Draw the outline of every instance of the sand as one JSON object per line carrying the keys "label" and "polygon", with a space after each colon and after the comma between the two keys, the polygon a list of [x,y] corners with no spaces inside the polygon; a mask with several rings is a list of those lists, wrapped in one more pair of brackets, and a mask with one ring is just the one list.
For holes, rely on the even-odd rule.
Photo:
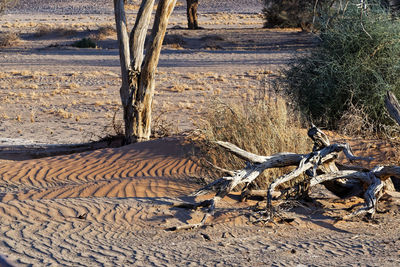
{"label": "sand", "polygon": [[[18,266],[297,266],[396,266],[400,264],[400,235],[398,231],[400,199],[396,192],[384,196],[378,207],[386,213],[378,213],[374,221],[336,221],[337,217],[348,213],[353,205],[362,204],[362,199],[355,197],[345,200],[338,199],[321,187],[315,188],[311,195],[315,201],[296,206],[284,213],[285,218],[273,226],[256,223],[258,201],[238,202],[238,195],[232,194],[222,200],[206,228],[175,232],[167,231],[170,227],[201,221],[203,210],[191,211],[173,206],[179,202],[196,200],[185,196],[201,187],[208,172],[199,165],[195,147],[181,134],[123,147],[110,147],[84,152],[34,159],[31,155],[8,152],[14,147],[16,151],[32,144],[73,144],[99,140],[118,131],[119,115],[113,123],[114,113],[120,114],[118,90],[120,86],[118,52],[113,34],[99,40],[97,49],[80,49],[69,46],[72,42],[96,33],[100,27],[113,25],[111,1],[21,1],[21,5],[0,17],[0,31],[20,33],[21,41],[18,45],[0,49],[0,162],[0,256],[12,264]],[[260,92],[270,89],[270,83],[289,62],[310,49],[316,42],[315,36],[297,30],[262,29],[261,9],[262,1],[208,1],[200,1],[200,25],[206,29],[198,31],[183,30],[186,24],[184,1],[180,1],[171,19],[156,78],[158,83],[155,98],[156,128],[180,132],[194,129],[208,103],[215,99],[239,101],[260,97]],[[396,151],[392,144],[373,141],[350,140],[359,155],[372,155],[383,161],[394,163]],[[134,18],[136,10],[132,8],[128,13],[129,18]],[[346,138],[332,133],[331,137],[341,140]],[[59,29],[74,29],[72,35]],[[41,36],[38,29],[50,29]]]}
{"label": "sand", "polygon": [[179,225],[198,222],[204,213],[172,207],[187,198],[181,198],[200,187],[199,176],[203,172],[195,161],[189,160],[191,152],[190,146],[181,139],[167,138],[119,148],[112,148],[68,155],[0,164],[1,184],[0,229],[3,234],[0,238],[0,253],[9,256],[17,265],[106,266],[165,266],[187,265],[198,266],[224,266],[261,265],[294,266],[299,264],[316,266],[341,265],[395,266],[399,263],[398,248],[400,238],[398,231],[400,198],[387,196],[379,207],[388,211],[384,214],[378,214],[375,222],[335,222],[336,216],[345,214],[351,205],[363,202],[359,197],[346,200],[335,199],[332,195],[321,195],[322,188],[317,189],[315,194],[317,202],[305,204],[285,214],[292,221],[266,226],[253,223],[256,218],[252,207],[257,205],[255,201],[239,202],[235,195],[231,195],[218,204],[217,211],[207,228],[188,231],[168,232],[168,228]]}

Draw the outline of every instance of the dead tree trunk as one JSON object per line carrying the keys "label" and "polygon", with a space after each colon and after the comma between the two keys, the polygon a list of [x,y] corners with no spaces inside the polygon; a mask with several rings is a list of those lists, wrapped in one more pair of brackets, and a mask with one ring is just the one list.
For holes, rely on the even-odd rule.
{"label": "dead tree trunk", "polygon": [[154,77],[156,68],[158,64],[159,57],[169,18],[177,0],[159,0],[152,31],[146,49],[146,53],[144,56],[144,48],[146,36],[149,25],[154,4],[154,0],[143,0],[138,13],[134,27],[128,37],[126,18],[124,6],[124,0],[114,0],[114,8],[120,58],[122,83],[120,91],[125,127],[125,144],[147,140],[150,138],[151,130],[151,114],[152,102],[155,86]]}
{"label": "dead tree trunk", "polygon": [[198,6],[198,0],[187,0],[187,15],[188,25],[188,29],[199,29],[198,22],[197,12]]}
{"label": "dead tree trunk", "polygon": [[217,144],[225,148],[230,152],[243,159],[249,162],[244,169],[235,171],[226,171],[229,176],[220,178],[195,192],[195,196],[209,193],[216,192],[213,198],[195,204],[187,203],[178,206],[194,209],[201,208],[207,208],[206,212],[201,222],[194,224],[185,225],[173,228],[171,230],[187,229],[199,227],[205,224],[208,217],[213,214],[215,208],[218,201],[228,194],[238,185],[244,185],[244,191],[247,191],[247,186],[251,183],[265,170],[269,168],[276,168],[290,166],[297,166],[293,171],[273,180],[264,194],[259,191],[255,192],[258,196],[263,195],[267,196],[267,208],[263,214],[266,221],[274,219],[274,208],[272,204],[273,197],[279,195],[275,192],[283,183],[297,179],[303,175],[303,181],[310,187],[322,183],[338,181],[343,184],[348,184],[349,181],[356,181],[359,183],[351,183],[357,186],[363,191],[365,203],[364,207],[345,217],[347,218],[366,213],[373,217],[376,210],[377,203],[381,195],[387,180],[392,176],[400,176],[400,167],[394,166],[378,166],[370,170],[355,166],[340,166],[340,171],[335,162],[339,153],[343,153],[350,161],[363,160],[371,161],[371,158],[364,158],[354,156],[348,144],[330,144],[329,139],[321,130],[314,126],[308,132],[309,137],[314,141],[313,153],[306,154],[282,153],[269,156],[261,156],[245,151],[230,143],[218,141]]}

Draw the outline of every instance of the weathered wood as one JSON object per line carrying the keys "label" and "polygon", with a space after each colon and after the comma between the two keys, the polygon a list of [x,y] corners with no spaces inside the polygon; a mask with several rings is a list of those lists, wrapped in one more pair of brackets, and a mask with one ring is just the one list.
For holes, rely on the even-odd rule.
{"label": "weathered wood", "polygon": [[134,118],[134,133],[135,134],[137,141],[149,140],[151,133],[151,123],[152,105],[155,86],[155,82],[154,77],[160,54],[163,41],[168,23],[169,18],[173,10],[177,0],[159,0],[152,31],[149,41],[146,48],[146,52],[139,80],[139,87],[135,95]]}
{"label": "weathered wood", "polygon": [[257,163],[262,163],[264,162],[269,158],[265,156],[260,156],[247,151],[243,150],[235,145],[231,143],[222,141],[216,141],[215,143],[224,148],[228,150],[233,154],[240,158],[250,162]]}
{"label": "weathered wood", "polygon": [[121,74],[122,84],[120,88],[120,93],[121,101],[123,109],[125,139],[124,142],[128,144],[132,142],[133,128],[133,116],[132,118],[133,110],[133,99],[132,97],[134,88],[132,88],[131,58],[129,44],[129,38],[127,30],[127,25],[125,12],[124,5],[124,0],[114,0],[114,8],[117,36],[119,47],[120,64],[121,68]]}
{"label": "weathered wood", "polygon": [[[251,153],[241,149],[231,143],[218,141],[216,143],[242,159],[249,161],[246,167],[243,169],[230,172],[230,176],[222,177],[200,189],[193,194],[196,196],[212,192],[215,192],[215,196],[211,199],[197,203],[180,206],[193,209],[202,208],[207,208],[204,218],[199,224],[192,224],[174,228],[175,230],[195,228],[205,224],[205,220],[214,213],[215,206],[219,201],[233,190],[237,185],[244,185],[242,195],[242,199],[250,195],[267,196],[267,208],[263,214],[264,218],[262,221],[274,219],[274,209],[272,206],[272,198],[279,195],[274,190],[282,184],[292,180],[303,174],[307,177],[304,181],[306,185],[306,190],[311,187],[321,183],[332,185],[332,182],[338,182],[344,188],[351,189],[357,185],[360,192],[365,185],[367,188],[364,193],[364,198],[365,202],[364,207],[351,214],[347,218],[366,213],[373,217],[376,210],[377,203],[385,186],[390,186],[391,182],[385,183],[386,180],[390,181],[389,177],[394,176],[400,177],[400,167],[396,166],[378,166],[371,170],[356,166],[350,166],[340,165],[336,166],[335,162],[339,153],[343,153],[350,161],[363,160],[369,161],[373,159],[369,157],[357,157],[353,154],[349,145],[345,143],[341,144],[331,144],[326,135],[314,125],[308,132],[309,137],[314,141],[314,152],[307,154],[282,153],[269,156],[262,156]],[[252,191],[247,189],[249,184],[255,180],[263,171],[269,168],[285,167],[294,165],[298,166],[294,170],[276,179],[269,185],[268,190],[264,190]]]}
{"label": "weathered wood", "polygon": [[400,125],[400,105],[395,95],[389,91],[388,91],[384,101],[388,112],[393,119]]}
{"label": "weathered wood", "polygon": [[312,126],[308,131],[307,133],[309,137],[313,140],[314,144],[313,151],[316,151],[326,147],[330,145],[330,143],[329,139],[326,135],[326,134],[322,132],[319,128],[314,125],[312,125]]}
{"label": "weathered wood", "polygon": [[375,172],[375,175],[380,179],[384,181],[385,180],[392,176],[400,178],[400,167],[398,166],[383,166],[380,170]]}
{"label": "weathered wood", "polygon": [[144,55],[144,47],[147,33],[151,19],[151,16],[155,0],[143,0],[138,12],[133,30],[131,32],[129,42],[132,66],[134,71],[140,73],[143,61]]}
{"label": "weathered wood", "polygon": [[143,0],[138,13],[135,24],[129,37],[128,38],[126,18],[124,7],[124,0],[114,0],[114,9],[120,56],[122,84],[120,89],[120,93],[124,116],[125,130],[125,145],[136,141],[141,141],[150,139],[151,129],[151,116],[152,102],[155,86],[154,76],[158,62],[162,44],[165,34],[169,18],[176,3],[176,0],[159,0],[151,35],[146,48],[146,53],[144,56],[144,46],[154,4],[155,0]]}
{"label": "weathered wood", "polygon": [[217,191],[217,196],[223,198],[237,186],[243,184],[248,184],[255,180],[263,171],[269,168],[276,168],[297,165],[300,166],[287,175],[280,177],[273,182],[268,190],[271,196],[276,187],[281,184],[297,177],[302,173],[311,168],[317,168],[319,164],[329,161],[337,157],[336,152],[346,151],[346,155],[352,160],[370,160],[370,158],[355,157],[351,152],[347,144],[334,144],[327,147],[316,153],[311,153],[306,155],[290,153],[281,153],[266,157],[253,154],[243,150],[234,145],[227,142],[222,142],[218,141],[217,143],[240,157],[258,163],[249,163],[244,169],[235,171],[235,175],[221,178],[196,191],[193,195],[197,196]]}
{"label": "weathered wood", "polygon": [[[357,157],[353,155],[350,148],[348,144],[334,144],[325,147],[315,152],[311,153],[301,161],[296,169],[289,173],[280,177],[275,180],[270,184],[268,189],[267,206],[271,209],[272,194],[277,187],[282,184],[292,180],[298,177],[302,174],[309,170],[312,170],[312,176],[315,176],[317,170],[320,165],[333,159],[337,158],[337,152],[344,152],[347,158],[351,160],[370,160],[370,158]],[[314,145],[314,147],[320,147],[322,146]]]}
{"label": "weathered wood", "polygon": [[[231,151],[237,155],[241,155],[242,158],[251,159],[256,160],[257,163],[248,163],[244,169],[240,170],[234,171],[235,175],[231,176],[223,177],[211,183],[195,192],[193,195],[203,195],[208,193],[217,191],[224,196],[234,189],[236,186],[250,183],[256,179],[264,170],[271,168],[276,168],[288,166],[294,166],[298,164],[305,156],[301,154],[287,153],[281,153],[273,155],[268,157],[264,157],[265,161],[261,162],[258,160],[262,157],[248,152],[246,154],[242,154],[240,149],[234,145],[229,143],[229,145],[225,142],[216,142],[219,144],[223,144],[225,148]],[[251,155],[255,155],[254,157]]]}
{"label": "weathered wood", "polygon": [[360,209],[352,214],[345,217],[348,218],[366,213],[369,213],[372,217],[376,210],[377,201],[379,200],[381,190],[382,190],[385,185],[385,181],[389,179],[390,176],[396,176],[400,174],[400,167],[394,166],[378,166],[370,171],[362,171],[348,170],[340,171],[333,173],[329,173],[321,175],[314,177],[310,180],[310,186],[314,186],[320,183],[337,179],[355,179],[359,180],[364,184],[369,185],[364,195],[365,204],[363,208]]}

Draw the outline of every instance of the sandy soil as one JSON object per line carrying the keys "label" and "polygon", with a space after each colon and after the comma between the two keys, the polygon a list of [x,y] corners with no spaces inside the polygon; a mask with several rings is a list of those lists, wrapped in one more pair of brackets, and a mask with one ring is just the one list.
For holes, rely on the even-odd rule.
{"label": "sandy soil", "polygon": [[[22,40],[16,47],[0,48],[0,96],[1,142],[8,144],[16,138],[19,143],[23,138],[25,143],[80,143],[98,139],[110,134],[114,134],[113,119],[115,112],[121,115],[119,98],[120,74],[119,59],[115,32],[99,35],[99,28],[114,27],[114,17],[107,1],[93,1],[92,14],[80,9],[82,5],[79,1],[57,4],[53,1],[45,1],[38,12],[30,1],[22,1],[21,5],[27,9],[17,9],[0,17],[1,30],[5,32],[17,32]],[[159,65],[154,110],[157,125],[163,124],[167,117],[172,130],[182,131],[193,128],[193,123],[209,102],[219,98],[223,101],[258,97],[281,68],[298,53],[302,53],[316,41],[314,37],[297,29],[286,31],[262,29],[262,21],[258,1],[245,1],[232,5],[232,13],[219,11],[217,1],[206,1],[201,6],[214,7],[214,12],[200,14],[200,24],[206,29],[199,31],[187,31],[184,7],[181,1],[171,19]],[[85,37],[99,38],[96,49],[70,47],[72,43]],[[80,14],[63,15],[56,12],[57,8],[73,8],[81,10]],[[128,11],[129,21],[134,21],[138,6],[133,5]],[[253,7],[255,12],[236,13],[245,5]],[[97,14],[96,9],[104,4],[105,14]],[[51,9],[56,13],[49,16]]]}
{"label": "sandy soil", "polygon": [[[40,266],[265,266],[395,266],[400,264],[400,235],[398,231],[400,199],[396,192],[384,197],[379,207],[387,213],[378,214],[375,221],[336,221],[336,217],[347,213],[362,200],[356,197],[346,200],[337,199],[322,188],[316,188],[311,196],[316,200],[286,211],[284,220],[274,225],[255,224],[258,201],[238,202],[238,196],[231,195],[219,203],[209,227],[189,231],[169,232],[164,229],[182,224],[198,222],[202,217],[202,211],[191,211],[173,207],[177,202],[194,200],[183,197],[201,186],[205,171],[197,163],[194,147],[183,138],[170,137],[118,148],[107,148],[86,152],[27,160],[27,155],[3,157],[0,167],[0,253],[17,265]],[[101,35],[98,29],[113,25],[111,1],[21,1],[21,5],[0,17],[0,31],[18,33],[21,39],[18,45],[0,49],[0,142],[2,151],[13,145],[83,143],[114,134],[113,119],[115,111],[119,115],[119,63],[114,32]],[[261,92],[269,90],[271,81],[288,62],[314,45],[315,37],[297,30],[262,30],[261,1],[200,1],[200,24],[206,29],[197,31],[184,30],[186,23],[184,2],[180,1],[171,19],[156,78],[158,82],[154,105],[156,117],[155,127],[167,127],[179,132],[192,129],[208,104],[216,99],[239,101],[260,97]],[[357,152],[393,162],[395,154],[392,144],[373,141],[363,142],[353,140]],[[71,43],[84,37],[97,37],[97,49],[70,47]],[[128,16],[132,22],[137,10],[133,2]]]}

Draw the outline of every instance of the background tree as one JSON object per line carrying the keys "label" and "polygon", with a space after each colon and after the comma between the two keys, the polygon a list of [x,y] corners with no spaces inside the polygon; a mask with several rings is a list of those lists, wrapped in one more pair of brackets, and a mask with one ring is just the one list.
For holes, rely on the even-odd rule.
{"label": "background tree", "polygon": [[198,22],[197,14],[198,4],[198,0],[187,0],[187,13],[188,25],[188,29],[199,29]]}
{"label": "background tree", "polygon": [[135,24],[129,36],[128,33],[124,5],[124,0],[114,0],[114,8],[120,58],[122,81],[122,85],[120,89],[120,94],[123,108],[123,112],[125,127],[125,144],[147,140],[150,138],[151,130],[151,120],[152,102],[154,93],[155,85],[154,75],[158,64],[159,57],[169,18],[176,4],[176,0],[160,0],[157,9],[151,34],[147,43],[145,55],[144,52],[145,41],[149,25],[154,4],[154,0],[143,0],[136,18]]}

